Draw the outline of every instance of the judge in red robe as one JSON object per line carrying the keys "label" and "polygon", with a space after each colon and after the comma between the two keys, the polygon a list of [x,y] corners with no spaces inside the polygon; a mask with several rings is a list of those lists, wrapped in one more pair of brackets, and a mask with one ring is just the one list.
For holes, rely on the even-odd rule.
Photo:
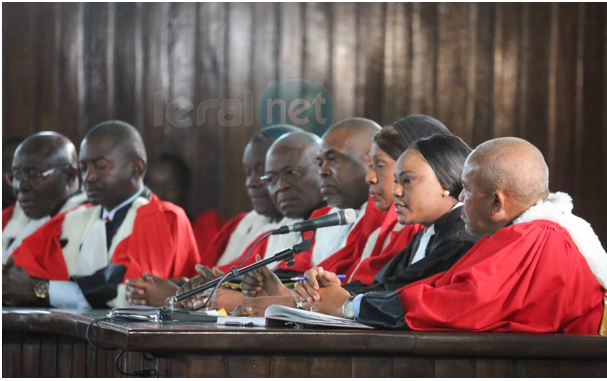
{"label": "judge in red robe", "polygon": [[86,197],[79,189],[79,183],[77,170],[78,166],[76,148],[68,138],[55,132],[44,131],[30,136],[18,146],[13,157],[10,170],[6,174],[9,191],[17,197],[17,204],[2,210],[2,263],[5,264],[11,254],[20,246],[21,242],[56,215],[76,207],[80,205],[86,201]]}
{"label": "judge in red robe", "polygon": [[135,128],[123,122],[109,121],[94,127],[87,135],[82,143],[79,161],[88,198],[94,206],[83,208],[62,214],[54,218],[33,235],[26,239],[14,254],[16,269],[25,270],[29,276],[48,280],[46,290],[36,290],[36,296],[44,303],[55,307],[72,308],[101,307],[108,305],[120,305],[125,303],[123,280],[141,276],[143,272],[164,277],[190,276],[194,265],[199,259],[198,252],[187,216],[180,207],[161,201],[142,185],[145,171],[145,149],[140,136]]}

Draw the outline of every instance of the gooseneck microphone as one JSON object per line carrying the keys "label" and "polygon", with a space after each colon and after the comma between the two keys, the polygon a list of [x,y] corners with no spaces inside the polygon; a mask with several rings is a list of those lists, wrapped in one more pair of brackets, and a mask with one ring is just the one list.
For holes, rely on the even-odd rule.
{"label": "gooseneck microphone", "polygon": [[356,212],[352,209],[345,209],[325,216],[300,222],[290,225],[284,226],[272,231],[272,235],[276,235],[287,234],[293,232],[304,232],[326,227],[351,224],[356,222]]}

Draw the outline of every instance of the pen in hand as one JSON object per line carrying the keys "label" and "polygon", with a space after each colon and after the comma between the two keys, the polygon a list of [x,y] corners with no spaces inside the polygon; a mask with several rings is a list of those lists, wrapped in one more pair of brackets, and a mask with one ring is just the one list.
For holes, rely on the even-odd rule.
{"label": "pen in hand", "polygon": [[[289,279],[292,281],[304,281],[308,280],[307,277],[303,276],[299,276],[301,277],[295,277]],[[342,274],[337,274],[339,275],[336,275],[338,279],[343,280],[346,278],[346,275]]]}

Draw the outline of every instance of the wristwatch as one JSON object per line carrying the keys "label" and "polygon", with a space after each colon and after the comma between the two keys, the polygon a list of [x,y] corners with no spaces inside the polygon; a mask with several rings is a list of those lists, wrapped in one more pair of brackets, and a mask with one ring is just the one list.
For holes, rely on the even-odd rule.
{"label": "wristwatch", "polygon": [[354,295],[346,300],[342,306],[342,313],[346,319],[356,319],[355,315],[352,303],[353,303]]}
{"label": "wristwatch", "polygon": [[49,297],[49,282],[47,281],[39,281],[35,283],[34,288],[35,295],[40,299],[45,299]]}

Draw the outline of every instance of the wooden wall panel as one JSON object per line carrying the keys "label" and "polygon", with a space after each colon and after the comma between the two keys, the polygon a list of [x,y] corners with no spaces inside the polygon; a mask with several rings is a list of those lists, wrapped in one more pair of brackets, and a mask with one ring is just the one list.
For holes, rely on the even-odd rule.
{"label": "wooden wall panel", "polygon": [[[135,124],[143,134],[150,157],[168,151],[180,154],[191,165],[194,175],[188,208],[193,215],[212,206],[227,218],[250,208],[243,184],[242,151],[250,135],[259,129],[256,110],[261,93],[276,80],[292,76],[306,76],[319,82],[329,90],[336,106],[336,120],[354,116],[371,117],[384,126],[410,113],[427,113],[438,118],[472,145],[497,136],[519,136],[530,140],[542,150],[551,168],[551,188],[572,194],[576,212],[595,226],[603,242],[607,241],[607,200],[599,196],[607,184],[607,36],[605,4],[475,4],[359,3],[199,4],[163,3],[123,4],[30,4],[3,4],[3,138],[50,129],[60,131],[79,143],[85,131],[102,120],[121,118]],[[243,109],[239,126],[221,126],[222,107],[207,108],[202,126],[196,111],[203,101],[237,99]],[[171,126],[166,109],[177,98],[193,104],[190,127]]]}

